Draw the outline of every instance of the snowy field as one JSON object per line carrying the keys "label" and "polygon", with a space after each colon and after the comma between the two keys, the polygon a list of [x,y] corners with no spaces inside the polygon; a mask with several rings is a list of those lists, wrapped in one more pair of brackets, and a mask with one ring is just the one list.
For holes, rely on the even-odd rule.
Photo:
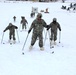
{"label": "snowy field", "polygon": [[[13,1],[9,2],[3,3],[5,2],[0,2],[0,41],[2,41],[0,44],[0,75],[76,75],[76,13],[71,11],[71,12],[61,9],[62,4],[63,5],[66,5],[68,7],[70,4],[70,2],[66,3],[57,2],[55,3],[50,3],[26,2],[11,2]],[[47,33],[47,39],[46,39],[44,47],[45,49],[44,51],[40,51],[40,49],[38,45],[38,39],[34,46],[32,50],[32,51],[29,52],[29,48],[31,40],[32,32],[29,35],[26,43],[24,49],[24,55],[22,55],[22,50],[25,40],[27,36],[28,32],[27,32],[32,22],[36,17],[37,13],[34,18],[31,18],[30,15],[32,8],[32,7],[37,8],[38,8],[38,12],[40,12],[40,10],[46,10],[44,9],[48,8],[49,14],[47,13],[42,12],[43,17],[42,17],[46,22],[48,25],[51,22],[54,17],[58,19],[57,20],[60,24],[62,29],[61,33],[60,44],[59,41],[59,30],[58,33],[57,46],[54,47],[56,48],[50,49],[49,39],[49,35]],[[4,34],[3,41],[2,42],[3,30],[7,27],[10,22],[15,25],[19,27],[18,32],[20,43],[18,41],[17,31],[16,34],[17,43],[15,44],[10,45],[8,42],[8,37],[9,33],[7,30]],[[27,26],[27,30],[21,32],[21,27],[20,23],[21,19],[21,16],[25,16],[28,22]],[[13,21],[13,16],[15,16],[17,17],[16,22]],[[45,38],[45,33],[47,32],[46,30],[42,33],[44,33],[43,37]],[[53,54],[50,52],[54,51],[54,53]],[[6,44],[3,44],[4,43]]]}

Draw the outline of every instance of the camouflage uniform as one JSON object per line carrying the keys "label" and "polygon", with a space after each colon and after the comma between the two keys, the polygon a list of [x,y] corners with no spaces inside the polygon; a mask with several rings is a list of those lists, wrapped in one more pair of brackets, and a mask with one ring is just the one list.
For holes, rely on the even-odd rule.
{"label": "camouflage uniform", "polygon": [[26,21],[25,17],[22,17],[21,23],[22,25],[22,29],[24,29],[25,28],[26,30],[26,22],[28,25],[27,19]]}
{"label": "camouflage uniform", "polygon": [[4,32],[7,30],[9,30],[9,39],[10,41],[13,36],[13,40],[16,40],[15,35],[15,29],[18,29],[18,27],[14,25],[11,24],[13,23],[9,23],[9,25],[5,28]]}
{"label": "camouflage uniform", "polygon": [[58,28],[61,32],[61,29],[60,24],[56,21],[56,17],[55,19],[54,17],[53,22],[50,23],[48,27],[48,29],[51,28],[51,36],[50,40],[52,40],[56,41],[57,39],[57,30]]}
{"label": "camouflage uniform", "polygon": [[35,43],[37,39],[38,36],[39,40],[39,47],[43,47],[43,28],[48,26],[46,24],[46,23],[43,19],[39,18],[39,14],[38,14],[36,19],[33,21],[29,30],[30,32],[33,28],[32,40],[31,41],[31,45],[32,47]]}

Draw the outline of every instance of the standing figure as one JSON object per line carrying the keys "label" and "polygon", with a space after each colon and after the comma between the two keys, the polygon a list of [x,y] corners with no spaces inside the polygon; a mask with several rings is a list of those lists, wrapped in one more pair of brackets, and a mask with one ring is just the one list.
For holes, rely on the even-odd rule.
{"label": "standing figure", "polygon": [[24,30],[25,29],[26,31],[26,22],[28,25],[27,19],[26,21],[25,17],[20,17],[22,18],[21,22],[22,26],[22,30]]}
{"label": "standing figure", "polygon": [[47,7],[44,13],[49,13],[49,12]]}
{"label": "standing figure", "polygon": [[16,20],[16,16],[13,17],[15,23]]}
{"label": "standing figure", "polygon": [[35,12],[32,11],[30,15],[32,19],[34,16],[35,18]]}
{"label": "standing figure", "polygon": [[15,29],[17,29],[19,28],[11,23],[9,23],[9,24],[5,29],[3,32],[6,32],[4,31],[9,30],[9,41],[11,44],[11,40],[13,37],[13,43],[17,42],[14,40],[16,40],[15,35]]}
{"label": "standing figure", "polygon": [[57,34],[57,30],[58,28],[61,32],[61,28],[59,23],[58,23],[56,18],[53,18],[53,22],[51,22],[48,26],[47,30],[49,30],[51,27],[51,36],[50,41],[51,39],[51,45],[55,44],[56,46]]}
{"label": "standing figure", "polygon": [[43,43],[43,28],[46,27],[47,28],[46,22],[42,19],[42,15],[43,14],[39,13],[37,14],[37,18],[33,21],[29,30],[28,33],[29,34],[33,28],[32,38],[31,43],[31,44],[29,48],[29,49],[33,49],[32,48],[35,43],[38,37],[39,39],[39,44],[40,50],[44,50]]}

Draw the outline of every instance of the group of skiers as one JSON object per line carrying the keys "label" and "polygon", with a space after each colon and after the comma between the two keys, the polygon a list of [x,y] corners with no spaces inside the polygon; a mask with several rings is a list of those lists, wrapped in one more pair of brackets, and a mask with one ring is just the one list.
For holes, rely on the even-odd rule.
{"label": "group of skiers", "polygon": [[[32,49],[33,45],[34,45],[38,37],[40,50],[44,50],[43,43],[43,29],[46,28],[47,32],[50,28],[51,30],[50,34],[51,32],[50,40],[51,44],[56,44],[57,36],[57,30],[58,28],[61,32],[61,28],[59,23],[58,23],[56,18],[53,18],[53,20],[48,26],[44,20],[43,18],[42,20],[42,14],[40,13],[38,13],[36,18],[32,23],[28,31],[28,35],[30,33],[33,28],[31,43],[29,49]],[[15,35],[15,29],[17,29],[19,28],[11,23],[10,22],[7,28],[6,26],[6,29],[2,32],[6,32],[4,31],[9,30],[9,39],[11,42],[12,36],[14,41],[16,40]],[[22,26],[22,30],[24,27],[24,25],[26,30],[26,22],[28,24],[27,20],[23,17],[22,16],[21,24],[24,24]],[[54,42],[53,43],[53,41],[54,41]]]}
{"label": "group of skiers", "polygon": [[61,32],[61,28],[59,23],[58,23],[56,18],[53,18],[53,22],[51,22],[48,26],[46,23],[42,18],[42,14],[40,13],[38,13],[37,18],[33,21],[29,30],[28,33],[29,34],[33,28],[32,41],[31,39],[31,44],[29,48],[32,49],[32,48],[35,43],[38,37],[39,39],[39,44],[40,50],[44,50],[43,43],[43,32],[44,26],[48,31],[51,27],[51,34],[50,38],[51,46],[53,44],[53,40],[54,40],[54,44],[56,44],[57,36],[57,30],[58,28]]}
{"label": "group of skiers", "polygon": [[71,3],[69,4],[71,5],[67,6],[62,5],[61,9],[64,9],[68,11],[73,11],[71,10],[75,11],[76,9],[76,3]]}
{"label": "group of skiers", "polygon": [[[7,31],[8,29],[9,31],[9,42],[10,44],[12,39],[13,39],[13,43],[16,43],[15,33],[15,29],[17,29],[19,28],[11,23],[9,23],[9,25],[5,28],[3,32]],[[26,22],[28,25],[28,23],[24,16],[21,16],[21,22],[20,22],[22,25],[22,30],[26,29]],[[16,16],[13,17],[15,23],[16,20]]]}

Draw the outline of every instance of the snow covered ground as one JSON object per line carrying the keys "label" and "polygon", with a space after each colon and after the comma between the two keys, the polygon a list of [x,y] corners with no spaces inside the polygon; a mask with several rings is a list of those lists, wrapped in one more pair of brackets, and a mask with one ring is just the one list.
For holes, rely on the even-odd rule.
{"label": "snow covered ground", "polygon": [[[19,27],[18,31],[20,42],[19,44],[18,40],[17,33],[16,31],[16,36],[17,42],[16,44],[10,45],[11,44],[7,43],[8,41],[8,31],[4,33],[4,35],[2,43],[0,43],[0,75],[76,75],[76,13],[67,11],[66,10],[62,10],[61,7],[63,5],[69,6],[71,4],[69,3],[50,3],[26,2],[8,2],[6,3],[0,2],[0,41],[2,40],[3,30],[7,27],[10,22]],[[22,48],[24,44],[26,37],[28,33],[27,32],[32,22],[36,17],[36,16],[33,18],[30,17],[30,12],[31,14],[32,7],[38,8],[38,12],[40,12],[40,10],[46,10],[44,9],[48,8],[49,14],[42,13],[43,17],[42,17],[46,22],[48,25],[51,22],[54,17],[56,17],[58,22],[60,23],[62,29],[61,33],[61,37],[60,42],[62,43],[59,43],[59,30],[58,32],[58,36],[57,45],[59,45],[54,47],[56,48],[50,49],[49,41],[49,37],[47,33],[47,39],[46,39],[44,47],[45,49],[44,51],[40,51],[38,44],[38,40],[36,43],[33,48],[33,50],[29,52],[29,48],[31,40],[32,32],[29,35],[26,43],[25,46],[24,50],[25,54],[23,56],[22,53]],[[20,26],[21,16],[25,16],[28,22],[27,31],[24,31],[20,32],[21,28]],[[17,18],[15,24],[13,21],[13,16],[16,16]],[[53,54],[50,52],[54,51],[54,53]],[[45,39],[45,35],[43,35],[44,37]],[[46,29],[45,32],[46,34]],[[4,43],[6,44],[3,44]]]}

